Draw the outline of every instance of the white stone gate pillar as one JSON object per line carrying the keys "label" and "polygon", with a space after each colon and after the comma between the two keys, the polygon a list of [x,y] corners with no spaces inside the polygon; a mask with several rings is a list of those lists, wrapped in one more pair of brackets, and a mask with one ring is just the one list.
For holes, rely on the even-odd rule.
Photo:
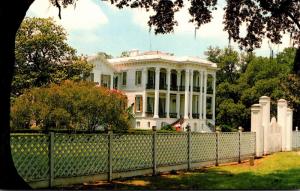
{"label": "white stone gate pillar", "polygon": [[286,151],[292,151],[292,132],[293,116],[293,110],[289,108],[287,109],[286,126]]}
{"label": "white stone gate pillar", "polygon": [[262,124],[262,119],[261,115],[262,111],[262,108],[260,104],[255,104],[251,106],[251,132],[255,132],[256,134],[256,149],[255,154],[256,152],[256,157],[260,157],[263,155],[264,145],[264,141],[263,137],[264,131]]}
{"label": "white stone gate pillar", "polygon": [[270,134],[271,133],[270,130],[270,97],[265,96],[261,96],[259,100],[259,104],[261,105],[262,113],[262,124],[264,131],[263,135],[264,145],[264,155],[269,154],[270,154]]}
{"label": "white stone gate pillar", "polygon": [[282,151],[286,151],[286,141],[287,143],[286,136],[286,126],[287,108],[287,104],[286,100],[282,99],[279,99],[277,105],[277,114],[278,124],[280,125],[281,131],[281,147]]}

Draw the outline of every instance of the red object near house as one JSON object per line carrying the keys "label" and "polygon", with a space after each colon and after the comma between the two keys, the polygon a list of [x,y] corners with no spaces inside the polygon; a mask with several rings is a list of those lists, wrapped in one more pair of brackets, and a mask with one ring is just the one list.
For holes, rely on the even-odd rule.
{"label": "red object near house", "polygon": [[182,131],[180,123],[179,123],[175,125],[176,129],[176,131]]}

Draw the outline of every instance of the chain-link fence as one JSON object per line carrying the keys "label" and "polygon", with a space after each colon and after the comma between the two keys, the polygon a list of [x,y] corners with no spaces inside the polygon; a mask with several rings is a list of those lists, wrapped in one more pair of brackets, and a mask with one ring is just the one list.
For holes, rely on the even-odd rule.
{"label": "chain-link fence", "polygon": [[80,183],[84,181],[103,180],[111,180],[120,177],[126,177],[140,175],[150,173],[154,174],[165,171],[181,169],[190,169],[196,165],[209,162],[216,165],[226,162],[238,162],[255,154],[255,133],[247,132],[225,133],[193,133],[189,131],[185,133],[158,133],[154,130],[152,134],[114,134],[110,132],[107,134],[64,134],[60,133],[38,134],[11,134],[11,144],[13,160],[20,175],[34,187],[49,187],[57,185]]}

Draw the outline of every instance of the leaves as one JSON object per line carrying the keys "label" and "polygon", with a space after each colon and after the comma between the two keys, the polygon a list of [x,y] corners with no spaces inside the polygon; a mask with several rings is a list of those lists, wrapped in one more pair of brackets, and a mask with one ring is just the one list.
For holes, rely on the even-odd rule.
{"label": "leaves", "polygon": [[92,67],[86,60],[78,58],[75,54],[75,50],[66,43],[67,38],[64,29],[60,26],[55,24],[54,20],[51,18],[46,19],[42,18],[26,18],[23,22],[16,36],[16,47],[15,51],[16,55],[16,67],[15,74],[12,85],[12,95],[17,96],[23,93],[25,89],[28,89],[34,87],[46,86],[52,82],[57,83],[67,79],[78,80],[82,78],[81,76],[85,76],[91,71]]}
{"label": "leaves", "polygon": [[[275,102],[279,99],[284,98],[290,102],[299,109],[300,98],[298,94],[299,85],[296,77],[289,75],[293,67],[293,60],[296,50],[293,48],[288,48],[279,53],[276,58],[272,59],[264,57],[256,57],[254,54],[245,52],[240,54],[233,50],[227,48],[223,49],[210,47],[206,53],[208,59],[217,63],[219,70],[217,71],[216,118],[217,125],[228,131],[237,130],[238,126],[241,126],[247,130],[250,130],[250,108],[252,104],[258,103],[260,97],[265,95],[271,97],[273,102]],[[276,115],[276,107],[271,106],[271,111],[273,115]],[[296,111],[295,115],[299,115],[300,112]]]}
{"label": "leaves", "polygon": [[129,122],[131,118],[126,109],[127,101],[127,97],[122,92],[115,90],[111,90],[100,87],[96,87],[93,83],[65,81],[60,84],[62,85],[51,84],[49,88],[33,88],[17,98],[13,104],[11,110],[12,127],[17,129],[28,128],[32,128],[32,122],[33,120],[38,128],[47,130],[51,128],[70,129],[78,130],[79,129],[93,131],[100,126],[104,127],[108,125],[112,125],[113,129],[117,131],[127,130],[130,127]]}

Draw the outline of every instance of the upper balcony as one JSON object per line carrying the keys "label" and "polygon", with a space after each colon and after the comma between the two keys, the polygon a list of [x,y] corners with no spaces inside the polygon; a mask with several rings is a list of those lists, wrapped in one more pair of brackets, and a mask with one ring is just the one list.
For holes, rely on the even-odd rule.
{"label": "upper balcony", "polygon": [[155,84],[151,83],[147,83],[146,85],[146,89],[155,89]]}
{"label": "upper balcony", "polygon": [[167,90],[167,84],[161,83],[160,84],[159,89],[162,90]]}
{"label": "upper balcony", "polygon": [[[180,72],[174,69],[170,70],[170,71],[169,75],[166,68],[162,68],[156,71],[155,68],[148,68],[147,71],[146,85],[146,89],[151,90],[155,90],[155,85],[157,82],[156,75],[160,75],[158,80],[159,84],[159,90],[166,90],[168,89],[168,85],[170,85],[170,90],[173,91],[185,91],[186,79],[190,79],[191,76],[187,77],[185,76],[187,75],[185,70],[181,70]],[[193,83],[189,82],[188,91],[194,90],[192,91],[194,92],[200,92],[200,75],[199,71],[193,71]],[[187,73],[191,75],[191,72]],[[192,83],[193,85],[191,88]]]}
{"label": "upper balcony", "polygon": [[193,89],[194,92],[200,92],[200,87],[198,86],[194,86]]}

